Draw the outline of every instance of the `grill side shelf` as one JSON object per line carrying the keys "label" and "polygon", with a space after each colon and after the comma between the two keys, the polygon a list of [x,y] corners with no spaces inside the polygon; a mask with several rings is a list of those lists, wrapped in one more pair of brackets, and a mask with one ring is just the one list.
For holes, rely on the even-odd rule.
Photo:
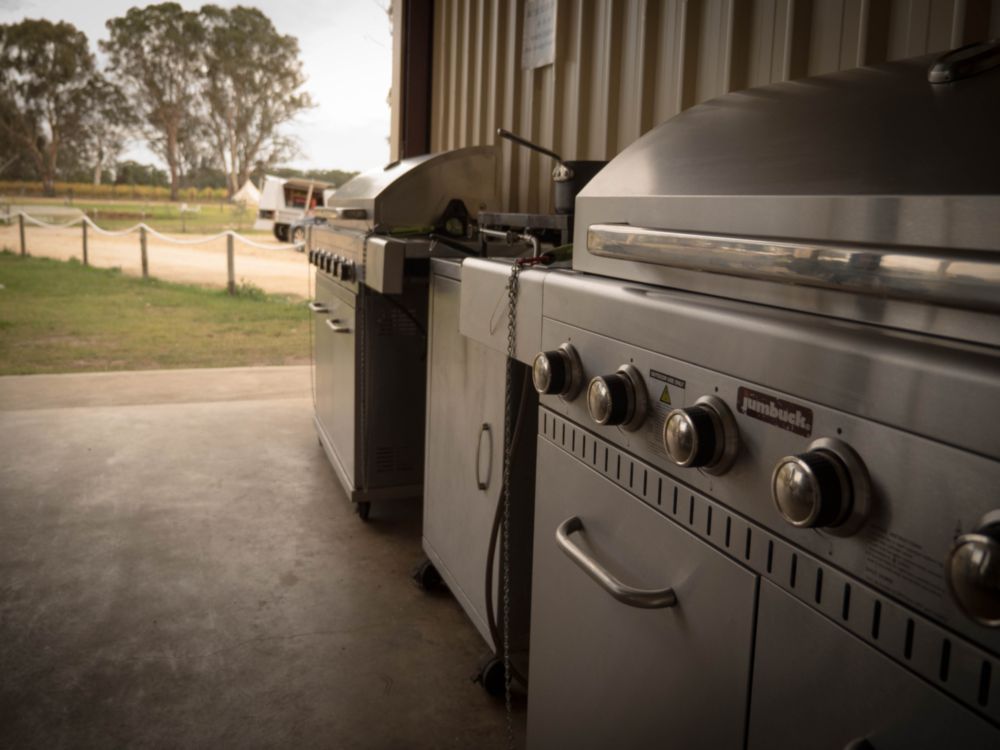
{"label": "grill side shelf", "polygon": [[539,410],[539,435],[733,559],[772,582],[948,695],[1000,727],[1000,660],[984,650],[829,565],[739,515],[542,406]]}

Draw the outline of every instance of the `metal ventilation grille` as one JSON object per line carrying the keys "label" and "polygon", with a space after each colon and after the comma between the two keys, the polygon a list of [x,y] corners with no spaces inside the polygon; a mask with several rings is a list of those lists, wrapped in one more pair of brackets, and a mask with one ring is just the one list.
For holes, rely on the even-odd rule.
{"label": "metal ventilation grille", "polygon": [[380,310],[376,319],[375,329],[378,336],[395,337],[407,337],[419,335],[420,331],[414,320],[403,311],[395,307]]}
{"label": "metal ventilation grille", "polygon": [[1000,724],[1000,684],[994,684],[1000,661],[985,651],[799,549],[696,492],[545,408],[539,410],[539,434],[711,545],[777,585],[899,663],[995,723]]}
{"label": "metal ventilation grille", "polygon": [[375,447],[373,459],[375,474],[390,474],[411,472],[416,468],[412,450],[400,447],[383,445]]}

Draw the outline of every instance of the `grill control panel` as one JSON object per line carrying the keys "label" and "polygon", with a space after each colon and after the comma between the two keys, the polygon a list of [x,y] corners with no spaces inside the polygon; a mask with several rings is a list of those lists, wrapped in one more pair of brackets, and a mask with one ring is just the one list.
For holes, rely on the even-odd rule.
{"label": "grill control panel", "polygon": [[[1000,524],[981,529],[980,520],[1000,481],[1000,463],[789,394],[709,370],[545,317],[542,326],[542,346],[549,351],[572,345],[589,388],[572,400],[542,394],[544,405],[697,490],[942,624],[989,643],[1000,654],[1000,628],[986,627],[1000,602]],[[976,568],[971,560],[992,560],[985,578],[962,585]],[[952,552],[956,537],[965,540]],[[981,610],[985,616],[967,616]]]}

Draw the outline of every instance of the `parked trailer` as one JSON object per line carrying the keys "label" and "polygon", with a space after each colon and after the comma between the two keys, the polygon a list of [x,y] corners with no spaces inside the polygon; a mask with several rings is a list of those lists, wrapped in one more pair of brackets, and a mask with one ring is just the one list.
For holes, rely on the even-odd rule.
{"label": "parked trailer", "polygon": [[253,228],[260,230],[271,229],[278,240],[284,242],[292,240],[289,231],[290,225],[304,218],[314,208],[327,206],[329,199],[335,191],[331,183],[305,179],[287,178],[265,175],[263,181],[258,216]]}

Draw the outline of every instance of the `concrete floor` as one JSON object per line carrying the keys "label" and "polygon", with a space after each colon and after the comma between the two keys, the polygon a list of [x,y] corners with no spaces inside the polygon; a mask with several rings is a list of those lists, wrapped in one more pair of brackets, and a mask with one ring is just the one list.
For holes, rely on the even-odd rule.
{"label": "concrete floor", "polygon": [[[109,747],[506,748],[504,708],[469,680],[486,646],[450,595],[422,593],[408,577],[421,556],[419,503],[374,506],[369,525],[354,516],[314,438],[308,368],[245,369],[0,378],[0,747]],[[519,745],[523,733],[523,707],[514,716]]]}

